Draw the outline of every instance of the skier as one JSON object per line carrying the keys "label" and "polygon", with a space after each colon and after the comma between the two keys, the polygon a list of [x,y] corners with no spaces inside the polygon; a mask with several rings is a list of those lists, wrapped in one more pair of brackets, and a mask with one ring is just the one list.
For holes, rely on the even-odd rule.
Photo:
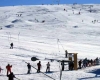
{"label": "skier", "polygon": [[96,61],[96,65],[99,65],[99,61],[98,57],[94,60]]}
{"label": "skier", "polygon": [[38,62],[40,63],[37,63],[38,68],[37,71],[39,74],[41,66],[41,61]]}
{"label": "skier", "polygon": [[77,63],[79,63],[79,69],[81,69],[82,60],[81,60]]}
{"label": "skier", "polygon": [[80,16],[80,11],[79,14]]}
{"label": "skier", "polygon": [[45,65],[47,65],[46,72],[50,72],[50,63],[49,62]]}
{"label": "skier", "polygon": [[70,61],[69,64],[69,70],[73,70],[74,66],[74,65],[73,61]]}
{"label": "skier", "polygon": [[87,59],[86,57],[83,61],[83,66],[82,67],[86,68],[87,66]]}
{"label": "skier", "polygon": [[27,64],[28,70],[27,74],[30,74],[31,68],[31,67],[30,63]]}
{"label": "skier", "polygon": [[16,78],[14,74],[13,73],[12,71],[9,75],[7,73],[8,80],[14,80],[14,78]]}
{"label": "skier", "polygon": [[0,66],[0,72],[1,74],[1,70],[2,70]]}
{"label": "skier", "polygon": [[90,60],[91,66],[93,66],[93,60],[92,59]]}
{"label": "skier", "polygon": [[13,49],[13,43],[10,44],[10,49]]}
{"label": "skier", "polygon": [[2,69],[3,70],[0,66],[0,74]]}
{"label": "skier", "polygon": [[7,71],[7,76],[10,71],[11,74],[11,71],[12,65],[8,64],[6,67]]}

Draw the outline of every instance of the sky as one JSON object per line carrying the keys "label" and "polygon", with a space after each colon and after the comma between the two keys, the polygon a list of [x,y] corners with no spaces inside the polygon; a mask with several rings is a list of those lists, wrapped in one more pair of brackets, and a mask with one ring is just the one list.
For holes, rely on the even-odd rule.
{"label": "sky", "polygon": [[89,4],[93,3],[98,4],[100,3],[100,0],[4,0],[0,0],[0,6],[7,6],[20,5],[34,5],[47,4],[53,4],[51,3],[55,4],[59,3],[57,2],[60,1],[61,4],[70,4],[74,3],[85,4]]}

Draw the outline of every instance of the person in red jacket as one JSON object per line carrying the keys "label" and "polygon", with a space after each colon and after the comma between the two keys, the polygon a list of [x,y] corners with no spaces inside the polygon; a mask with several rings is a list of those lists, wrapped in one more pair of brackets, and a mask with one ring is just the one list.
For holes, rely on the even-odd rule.
{"label": "person in red jacket", "polygon": [[7,76],[10,71],[11,74],[11,71],[12,65],[8,64],[6,67],[7,71]]}
{"label": "person in red jacket", "polygon": [[41,67],[41,61],[38,62],[40,63],[37,63],[38,68],[37,71],[39,74]]}

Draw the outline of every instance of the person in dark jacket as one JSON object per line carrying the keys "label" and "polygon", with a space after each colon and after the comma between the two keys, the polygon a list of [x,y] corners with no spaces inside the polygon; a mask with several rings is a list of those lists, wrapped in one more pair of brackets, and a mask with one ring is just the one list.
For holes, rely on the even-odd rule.
{"label": "person in dark jacket", "polygon": [[30,74],[31,68],[31,67],[30,63],[27,64],[28,70],[27,74]]}
{"label": "person in dark jacket", "polygon": [[37,71],[39,74],[41,67],[41,61],[38,62],[40,63],[37,63],[38,68]]}
{"label": "person in dark jacket", "polygon": [[10,44],[10,49],[13,49],[13,43]]}
{"label": "person in dark jacket", "polygon": [[69,70],[73,70],[74,69],[74,65],[73,61],[70,61],[69,64]]}
{"label": "person in dark jacket", "polygon": [[79,65],[79,69],[81,69],[82,60],[81,59],[78,63]]}
{"label": "person in dark jacket", "polygon": [[14,80],[14,78],[16,78],[14,74],[13,73],[12,71],[8,76],[7,74],[8,80]]}
{"label": "person in dark jacket", "polygon": [[49,62],[45,65],[47,65],[46,72],[50,72],[50,63]]}
{"label": "person in dark jacket", "polygon": [[1,70],[2,70],[0,66],[0,72],[1,74]]}

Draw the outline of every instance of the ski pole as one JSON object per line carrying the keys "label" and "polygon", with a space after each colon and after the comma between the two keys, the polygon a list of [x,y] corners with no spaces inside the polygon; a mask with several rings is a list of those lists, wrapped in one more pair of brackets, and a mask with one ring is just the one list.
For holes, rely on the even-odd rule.
{"label": "ski pole", "polygon": [[19,78],[15,77],[17,80],[21,80]]}

